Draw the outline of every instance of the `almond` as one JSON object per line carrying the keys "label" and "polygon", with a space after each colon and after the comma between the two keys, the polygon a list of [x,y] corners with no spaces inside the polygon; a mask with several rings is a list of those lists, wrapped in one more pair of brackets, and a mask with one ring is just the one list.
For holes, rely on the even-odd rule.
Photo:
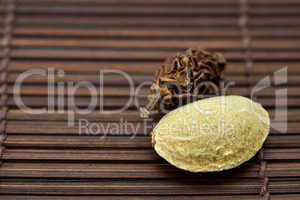
{"label": "almond", "polygon": [[170,163],[178,168],[193,172],[209,172],[220,171],[233,168],[238,166],[252,158],[262,146],[269,132],[270,121],[268,113],[261,105],[247,98],[240,96],[220,96],[197,101],[178,108],[165,115],[159,122],[153,130],[152,135],[152,139],[155,151]]}

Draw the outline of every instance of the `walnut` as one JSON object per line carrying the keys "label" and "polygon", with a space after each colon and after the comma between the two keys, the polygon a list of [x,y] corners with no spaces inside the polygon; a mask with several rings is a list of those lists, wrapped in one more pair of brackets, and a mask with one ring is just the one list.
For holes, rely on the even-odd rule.
{"label": "walnut", "polygon": [[206,96],[217,95],[220,83],[223,79],[224,69],[225,71],[226,61],[222,54],[218,53],[213,53],[197,48],[192,48],[183,53],[178,53],[175,57],[167,58],[156,74],[154,82],[150,89],[150,93],[148,96],[148,104],[144,107],[140,108],[141,114],[142,117],[147,118],[151,112],[161,113],[165,113],[178,107],[197,100],[205,98]]}

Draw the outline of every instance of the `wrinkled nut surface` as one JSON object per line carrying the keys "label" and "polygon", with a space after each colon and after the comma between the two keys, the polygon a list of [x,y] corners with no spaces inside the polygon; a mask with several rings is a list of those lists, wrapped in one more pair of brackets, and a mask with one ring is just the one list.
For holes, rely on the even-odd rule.
{"label": "wrinkled nut surface", "polygon": [[270,121],[267,111],[259,104],[247,98],[239,96],[219,96],[197,101],[178,108],[168,113],[161,119],[152,132],[152,140],[156,152],[174,166],[192,172],[207,172],[220,171],[236,167],[253,157],[262,146],[269,132]]}
{"label": "wrinkled nut surface", "polygon": [[190,48],[184,52],[168,58],[166,59],[157,72],[154,82],[150,88],[148,97],[148,102],[146,106],[140,108],[140,113],[142,118],[149,118],[152,111],[164,114],[167,112],[192,101],[195,101],[209,95],[218,95],[221,84],[224,83],[223,77],[225,72],[226,60],[222,54],[213,52],[209,52],[199,48]]}

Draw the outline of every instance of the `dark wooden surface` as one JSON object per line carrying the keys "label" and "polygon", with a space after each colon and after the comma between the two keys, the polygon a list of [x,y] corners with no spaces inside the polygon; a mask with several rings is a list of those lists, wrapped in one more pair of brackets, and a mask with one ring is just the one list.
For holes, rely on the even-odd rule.
{"label": "dark wooden surface", "polygon": [[[285,200],[300,200],[300,82],[299,78],[300,72],[300,0],[214,0],[210,1],[198,0],[151,0],[2,0],[0,6],[0,30],[2,44],[0,50],[1,130],[1,146],[0,187],[1,199],[115,199],[136,199],[156,200],[160,199],[239,200],[256,200],[260,199]],[[67,74],[58,81],[90,81],[98,87],[96,72],[101,69],[116,69],[129,73],[133,78],[136,86],[146,80],[152,80],[155,71],[164,58],[177,52],[196,46],[223,53],[228,61],[226,77],[236,83],[228,93],[247,96],[257,81],[283,67],[288,65],[288,84],[277,86],[272,86],[256,94],[258,101],[262,103],[273,118],[275,111],[275,96],[277,89],[288,88],[287,108],[280,104],[283,110],[278,114],[284,115],[284,109],[288,109],[288,129],[284,133],[272,129],[263,149],[250,161],[234,170],[213,174],[192,174],[176,169],[157,156],[151,146],[149,131],[145,132],[141,128],[133,139],[131,133],[110,134],[105,137],[78,134],[78,127],[67,127],[67,114],[53,113],[36,115],[25,113],[18,108],[13,98],[13,86],[18,76],[27,70],[38,68],[43,69],[50,67],[64,70]],[[47,106],[47,79],[42,77],[33,77],[25,80],[20,94],[27,106],[38,109]],[[129,95],[128,85],[122,78],[110,76],[107,80],[103,95],[105,108],[115,108],[123,106]],[[82,118],[103,123],[117,122],[122,118],[136,124],[141,123],[136,106],[132,105],[121,114],[108,115],[97,111],[85,115],[76,113],[76,119]],[[76,94],[76,105],[87,106],[90,98],[87,90],[81,88]],[[143,103],[148,90],[144,89],[137,98]],[[279,126],[284,125],[284,121],[275,121]]]}

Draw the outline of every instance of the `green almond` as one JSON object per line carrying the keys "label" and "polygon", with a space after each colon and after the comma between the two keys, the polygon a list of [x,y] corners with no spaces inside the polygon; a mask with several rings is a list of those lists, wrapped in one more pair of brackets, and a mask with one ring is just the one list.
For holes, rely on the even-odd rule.
{"label": "green almond", "polygon": [[159,122],[153,130],[152,135],[155,151],[170,163],[179,168],[193,172],[207,172],[220,171],[233,168],[238,166],[252,158],[262,146],[269,132],[270,122],[268,112],[259,104],[247,98],[239,96],[220,96],[197,101],[178,108],[165,115]]}

